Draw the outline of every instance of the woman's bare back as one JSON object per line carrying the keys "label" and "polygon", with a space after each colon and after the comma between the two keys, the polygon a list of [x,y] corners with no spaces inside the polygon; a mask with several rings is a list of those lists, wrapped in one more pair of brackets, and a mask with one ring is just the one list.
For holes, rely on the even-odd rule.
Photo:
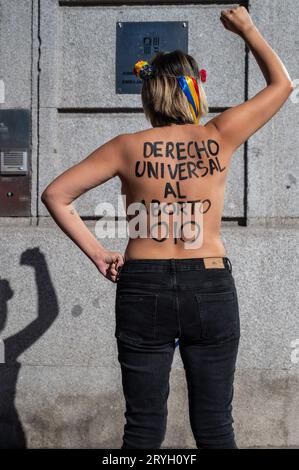
{"label": "woman's bare back", "polygon": [[[153,128],[127,135],[122,168],[119,175],[122,183],[122,192],[126,209],[130,238],[125,253],[125,259],[152,258],[187,258],[209,256],[226,256],[226,250],[220,237],[221,221],[224,203],[225,190],[231,155],[223,146],[217,130],[214,125],[208,123],[205,127],[193,124],[175,125]],[[142,204],[141,209],[130,205],[134,203]],[[146,214],[146,218],[141,219],[141,214]]]}

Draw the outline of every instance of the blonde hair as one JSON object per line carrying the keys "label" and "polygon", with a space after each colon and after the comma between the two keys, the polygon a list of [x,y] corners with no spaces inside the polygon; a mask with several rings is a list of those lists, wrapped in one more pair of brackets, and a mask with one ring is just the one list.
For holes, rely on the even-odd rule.
{"label": "blonde hair", "polygon": [[167,52],[160,51],[148,62],[154,66],[158,75],[143,81],[141,93],[142,103],[146,118],[150,121],[153,127],[168,125],[172,123],[177,124],[195,124],[194,118],[191,111],[187,98],[178,82],[177,76],[182,75],[190,75],[196,78],[199,90],[200,107],[199,112],[200,118],[209,112],[207,98],[201,82],[198,65],[195,59],[191,56],[178,49],[172,52]]}

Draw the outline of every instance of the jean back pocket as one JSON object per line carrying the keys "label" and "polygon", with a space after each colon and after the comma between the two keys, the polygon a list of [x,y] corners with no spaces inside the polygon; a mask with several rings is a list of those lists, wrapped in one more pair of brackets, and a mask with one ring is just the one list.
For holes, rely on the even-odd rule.
{"label": "jean back pocket", "polygon": [[219,292],[213,292],[196,294],[196,296],[201,325],[203,339],[212,340],[222,340],[230,338],[239,337],[240,333],[239,312],[237,295],[234,289],[229,291]]}
{"label": "jean back pocket", "polygon": [[117,292],[115,306],[115,321],[116,319],[115,334],[116,337],[124,336],[129,339],[136,342],[143,340],[152,340],[156,338],[156,324],[157,304],[158,294],[118,293]]}

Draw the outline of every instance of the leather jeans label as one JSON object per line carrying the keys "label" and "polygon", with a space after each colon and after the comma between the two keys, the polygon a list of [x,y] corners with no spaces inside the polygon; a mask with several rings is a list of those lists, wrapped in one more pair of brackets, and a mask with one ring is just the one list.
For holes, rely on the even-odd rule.
{"label": "leather jeans label", "polygon": [[223,258],[219,257],[206,257],[208,258],[203,258],[204,264],[206,269],[217,268],[225,268]]}

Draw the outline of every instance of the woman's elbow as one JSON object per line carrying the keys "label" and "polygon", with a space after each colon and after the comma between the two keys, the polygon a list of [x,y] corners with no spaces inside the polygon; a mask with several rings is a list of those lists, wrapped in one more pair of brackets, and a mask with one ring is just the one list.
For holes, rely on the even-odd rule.
{"label": "woman's elbow", "polygon": [[270,85],[270,88],[272,88],[273,95],[273,102],[276,102],[279,107],[283,105],[288,99],[293,92],[295,88],[294,83],[291,81],[286,81]]}
{"label": "woman's elbow", "polygon": [[281,93],[285,94],[289,94],[289,95],[294,91],[295,87],[293,80],[285,79],[273,83],[269,83],[270,88],[274,87]]}
{"label": "woman's elbow", "polygon": [[52,189],[48,188],[46,188],[42,193],[40,197],[40,198],[43,203],[43,204],[47,205],[47,203],[55,198],[55,193]]}
{"label": "woman's elbow", "polygon": [[295,88],[293,81],[289,80],[284,83],[283,83],[281,87],[283,94],[287,96],[288,97],[292,94]]}
{"label": "woman's elbow", "polygon": [[56,204],[55,205],[55,206],[59,205],[64,206],[71,204],[73,202],[66,195],[66,194],[59,191],[55,188],[53,188],[50,186],[45,189],[42,193],[40,198],[44,205],[47,206]]}
{"label": "woman's elbow", "polygon": [[286,85],[286,88],[289,95],[291,95],[295,89],[295,85],[293,81],[290,80]]}
{"label": "woman's elbow", "polygon": [[284,92],[284,100],[287,101],[291,96],[295,89],[294,83],[291,81],[285,85]]}

